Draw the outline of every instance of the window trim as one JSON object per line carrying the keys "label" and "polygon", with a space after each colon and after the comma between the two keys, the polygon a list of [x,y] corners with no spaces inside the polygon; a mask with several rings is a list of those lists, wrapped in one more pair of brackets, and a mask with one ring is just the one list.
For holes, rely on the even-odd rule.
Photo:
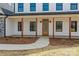
{"label": "window trim", "polygon": [[[42,10],[45,11],[49,11],[49,3],[43,3],[42,8],[43,6]],[[44,9],[45,8],[47,9]]]}
{"label": "window trim", "polygon": [[[77,21],[71,21],[71,32],[77,32],[77,30],[78,26],[77,28],[78,24],[77,26]],[[75,26],[76,26],[74,31],[72,31],[72,25],[73,27],[72,22],[75,22]]]}
{"label": "window trim", "polygon": [[[18,12],[24,12],[24,4],[22,3],[18,3]],[[21,7],[21,11],[20,9]],[[20,6],[20,4],[21,4],[21,5]]]}
{"label": "window trim", "polygon": [[36,3],[30,3],[30,11],[36,11]]}
{"label": "window trim", "polygon": [[[63,3],[56,3],[56,11],[62,11],[63,10]],[[62,7],[60,9],[58,7]],[[57,4],[59,4],[58,6]],[[60,5],[61,4],[61,5]]]}
{"label": "window trim", "polygon": [[[63,32],[63,21],[56,21],[56,32]],[[61,22],[61,31],[57,31],[57,22]]]}
{"label": "window trim", "polygon": [[[31,23],[35,23],[36,24],[36,21],[30,21],[30,31],[36,31],[37,29],[33,29],[33,30],[31,30]],[[33,27],[33,25],[32,26]],[[36,26],[36,25],[35,26]],[[35,28],[36,28],[36,27]]]}
{"label": "window trim", "polygon": [[[70,3],[70,10],[78,10],[78,3]],[[76,7],[76,9],[71,9],[73,8],[72,5],[75,5]]]}

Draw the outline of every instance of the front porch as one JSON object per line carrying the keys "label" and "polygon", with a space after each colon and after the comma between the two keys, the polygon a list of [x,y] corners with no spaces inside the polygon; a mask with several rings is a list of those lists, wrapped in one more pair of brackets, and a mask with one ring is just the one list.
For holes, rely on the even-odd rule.
{"label": "front porch", "polygon": [[[79,26],[78,28],[79,24],[79,20],[77,19],[79,19],[79,15],[75,14],[74,15],[70,14],[72,15],[52,15],[54,16],[50,15],[46,15],[34,16],[9,16],[6,20],[6,30],[5,33],[7,38],[8,36],[11,37],[36,37],[47,36],[54,39],[55,38],[79,38]],[[62,27],[62,31],[61,32],[57,32],[56,29],[56,22],[58,21],[62,21],[63,23]],[[71,21],[77,21],[77,31],[75,32],[71,32]],[[45,25],[44,20],[47,20],[46,26],[47,24],[46,28],[44,25],[44,23]],[[35,23],[34,24],[34,26],[35,27],[31,26],[31,22]],[[20,22],[20,24],[18,27],[18,22]],[[45,29],[43,28],[45,27]],[[60,31],[59,29],[58,31]],[[34,28],[31,28],[32,27]]]}

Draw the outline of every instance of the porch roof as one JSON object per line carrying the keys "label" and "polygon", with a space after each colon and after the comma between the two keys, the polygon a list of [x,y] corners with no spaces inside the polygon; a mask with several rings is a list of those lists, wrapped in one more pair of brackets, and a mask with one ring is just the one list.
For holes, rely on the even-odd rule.
{"label": "porch roof", "polygon": [[12,13],[11,11],[0,7],[0,17],[5,16],[13,15],[13,11]]}
{"label": "porch roof", "polygon": [[1,7],[0,10],[0,16],[5,14],[2,9]]}

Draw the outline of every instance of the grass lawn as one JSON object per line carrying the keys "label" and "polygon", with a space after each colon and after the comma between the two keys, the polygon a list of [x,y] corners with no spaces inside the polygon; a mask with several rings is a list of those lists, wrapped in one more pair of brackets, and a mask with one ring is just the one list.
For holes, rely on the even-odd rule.
{"label": "grass lawn", "polygon": [[[11,56],[21,56],[19,55],[26,56],[24,55],[29,56],[53,56],[58,55],[56,56],[65,55],[63,56],[68,55],[66,56],[73,55],[77,55],[75,56],[79,55],[79,47],[68,47],[60,46],[62,47],[56,46],[52,46],[50,45],[44,48],[38,49],[29,50],[19,51],[0,51],[0,55],[3,55],[1,56],[6,55],[4,56],[8,55],[7,56],[13,55]],[[78,44],[78,46],[79,46],[79,45]]]}
{"label": "grass lawn", "polygon": [[49,41],[51,41],[49,45],[46,47],[38,49],[27,50],[19,51],[21,50],[17,51],[2,51],[1,49],[0,54],[0,55],[4,56],[2,55],[8,56],[12,55],[13,56],[21,56],[19,55],[24,56],[26,56],[24,55],[29,56],[63,56],[61,55],[66,56],[73,56],[71,55],[75,56],[79,56],[79,40],[66,40],[62,39],[58,40],[59,39],[53,40],[50,39]]}

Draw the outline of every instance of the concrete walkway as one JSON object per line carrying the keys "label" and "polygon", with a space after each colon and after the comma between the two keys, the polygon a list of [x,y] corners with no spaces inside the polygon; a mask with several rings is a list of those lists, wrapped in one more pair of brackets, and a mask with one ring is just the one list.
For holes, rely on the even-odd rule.
{"label": "concrete walkway", "polygon": [[35,43],[29,44],[0,44],[0,50],[26,50],[31,49],[42,48],[48,46],[49,42],[49,38],[47,37],[40,37]]}

